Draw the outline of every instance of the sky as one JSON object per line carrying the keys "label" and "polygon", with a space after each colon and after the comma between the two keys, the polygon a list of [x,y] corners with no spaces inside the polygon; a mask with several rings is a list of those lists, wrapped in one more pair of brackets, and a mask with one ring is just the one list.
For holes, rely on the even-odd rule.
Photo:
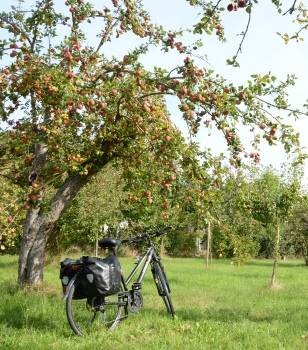
{"label": "sky", "polygon": [[[225,30],[227,37],[227,43],[219,43],[215,37],[204,37],[204,51],[207,55],[208,65],[227,79],[235,83],[244,83],[253,73],[266,73],[271,72],[280,79],[284,79],[288,73],[294,74],[298,77],[296,86],[289,90],[290,100],[293,107],[299,107],[303,105],[308,97],[308,32],[306,41],[300,43],[290,42],[287,46],[276,33],[293,32],[297,29],[292,22],[292,16],[279,16],[272,4],[268,1],[254,8],[250,29],[244,43],[242,53],[239,57],[240,68],[231,67],[226,65],[226,59],[232,57],[236,51],[241,38],[238,34],[245,28],[247,16],[244,10],[225,14]],[[173,8],[173,1],[156,0],[155,4],[151,1],[144,1],[151,10],[153,19],[162,22],[167,26],[172,22],[175,26],[193,23],[197,19],[192,16],[188,17],[188,8],[184,1],[176,1],[183,6]],[[286,161],[287,157],[281,147],[271,147],[264,145],[261,149],[261,164],[266,165],[272,165],[279,169],[281,164]],[[201,132],[199,136],[200,143],[211,147],[218,152],[225,150],[223,138],[215,133],[210,140],[206,132]],[[307,133],[308,125],[307,116],[298,121],[288,120],[300,134],[301,144],[308,149],[308,137]],[[308,161],[305,165],[305,178],[304,183],[308,185]],[[145,61],[150,66],[152,61],[156,61],[155,57],[150,57]],[[243,134],[241,139],[247,144],[249,135]],[[286,9],[292,5],[293,1],[284,1]],[[176,107],[171,104],[171,109],[176,116]],[[175,63],[171,58],[169,64]]]}
{"label": "sky", "polygon": [[[296,86],[289,90],[290,100],[292,107],[301,107],[308,97],[308,32],[303,34],[307,39],[301,43],[291,42],[286,46],[276,32],[293,32],[297,29],[292,22],[291,15],[279,16],[270,0],[261,2],[253,9],[250,29],[244,43],[242,52],[239,58],[240,68],[231,67],[226,65],[226,59],[232,57],[236,51],[241,38],[238,34],[242,32],[245,27],[247,16],[246,11],[228,12],[224,15],[225,30],[227,37],[227,43],[220,43],[215,36],[203,36],[204,48],[199,52],[207,55],[207,62],[199,61],[198,63],[214,70],[232,82],[240,84],[245,82],[254,73],[266,73],[271,72],[280,79],[284,79],[288,73],[295,74],[298,78]],[[168,29],[174,30],[180,27],[187,28],[198,21],[198,13],[194,12],[185,0],[144,0],[145,7],[149,10],[153,22],[162,24]],[[168,68],[174,67],[178,62],[182,62],[183,58],[176,53],[164,54],[154,48],[147,56],[143,57],[142,61],[146,68],[151,69],[156,65]],[[261,165],[272,165],[279,169],[280,165],[288,159],[280,146],[272,147],[264,145],[261,149]],[[110,44],[105,47],[105,54],[111,57],[113,55],[121,57],[139,41],[132,36],[126,36],[121,39]],[[214,132],[210,138],[204,129],[197,136],[201,146],[211,147],[214,152],[218,153],[226,150],[224,140],[220,134]],[[300,134],[301,144],[308,149],[308,119],[304,117],[298,121],[288,120]],[[168,98],[167,103],[173,121],[183,132],[187,134],[184,121],[180,118],[181,114],[177,108],[177,102],[175,98]],[[89,40],[93,42],[98,39],[92,34],[96,32],[98,24],[94,23],[86,28]],[[1,0],[1,9],[6,10],[13,4],[17,4],[15,0]],[[112,2],[108,0],[93,0],[100,8]],[[292,5],[293,0],[282,0],[286,10]],[[308,161],[305,165],[305,185],[308,185]],[[243,143],[248,144],[249,134],[244,132],[242,136]],[[64,10],[63,0],[54,0],[55,4]],[[25,6],[30,5],[34,0],[25,0]],[[229,0],[221,2],[226,6]],[[308,0],[304,1],[308,8]]]}

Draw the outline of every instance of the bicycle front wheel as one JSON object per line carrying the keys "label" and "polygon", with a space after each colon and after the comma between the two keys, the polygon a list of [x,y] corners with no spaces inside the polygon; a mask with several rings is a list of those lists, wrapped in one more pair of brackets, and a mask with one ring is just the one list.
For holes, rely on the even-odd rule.
{"label": "bicycle front wheel", "polygon": [[175,313],[173,305],[171,300],[169,284],[165,273],[161,264],[159,263],[154,263],[152,267],[152,271],[154,279],[155,282],[157,287],[158,293],[162,298],[166,307],[167,313],[173,316],[174,317]]}
{"label": "bicycle front wheel", "polygon": [[111,330],[114,330],[123,318],[127,316],[124,299],[121,293],[109,296],[97,296],[85,299],[74,299],[74,294],[78,287],[78,277],[77,279],[70,288],[66,301],[66,311],[68,322],[74,333],[80,336],[86,335],[93,332],[99,331],[104,326]]}

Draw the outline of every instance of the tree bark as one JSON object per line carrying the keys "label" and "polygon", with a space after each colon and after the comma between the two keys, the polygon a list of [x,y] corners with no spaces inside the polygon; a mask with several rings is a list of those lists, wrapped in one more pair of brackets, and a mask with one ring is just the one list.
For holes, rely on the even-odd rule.
{"label": "tree bark", "polygon": [[270,286],[271,288],[275,287],[276,283],[276,277],[278,264],[279,254],[280,235],[280,225],[278,222],[276,232],[276,236],[274,250],[274,260],[272,273]]}
{"label": "tree bark", "polygon": [[302,253],[305,263],[306,266],[308,266],[308,245],[306,241],[305,240],[302,244]]}
{"label": "tree bark", "polygon": [[[19,256],[18,277],[18,284],[22,286],[27,284],[32,285],[39,284],[43,279],[43,272],[45,256],[45,250],[48,239],[52,233],[55,226],[61,216],[71,203],[80,190],[90,179],[94,175],[115,157],[115,154],[110,154],[111,143],[107,141],[102,144],[102,150],[104,154],[100,160],[96,162],[96,166],[92,168],[88,175],[84,176],[77,174],[70,175],[55,194],[50,203],[49,212],[41,212],[41,208],[31,207],[28,211],[23,232],[23,237]],[[35,155],[31,171],[29,175],[29,182],[33,183],[40,180],[40,174],[46,163],[47,157],[47,146],[42,143],[35,146]]]}
{"label": "tree bark", "polygon": [[207,233],[207,243],[206,260],[206,266],[208,269],[209,263],[209,261],[211,249],[211,223],[209,220],[208,224]]}
{"label": "tree bark", "polygon": [[[41,218],[39,214],[39,209],[30,208],[27,214],[26,221],[24,226],[23,237],[19,256],[18,277],[18,283],[21,285],[28,281],[30,284],[30,275],[29,277],[30,271],[29,266],[31,263],[31,250],[34,245],[39,229],[41,225]],[[36,278],[41,280],[42,276]]]}
{"label": "tree bark", "polygon": [[21,286],[27,284],[32,285],[39,284],[43,279],[43,273],[46,243],[56,224],[63,212],[67,209],[74,198],[81,188],[86,184],[89,179],[89,177],[78,175],[73,175],[67,179],[61,188],[57,192],[51,201],[50,210],[48,213],[41,213],[39,208],[30,208],[27,214],[23,235],[19,259],[18,278],[18,282]]}

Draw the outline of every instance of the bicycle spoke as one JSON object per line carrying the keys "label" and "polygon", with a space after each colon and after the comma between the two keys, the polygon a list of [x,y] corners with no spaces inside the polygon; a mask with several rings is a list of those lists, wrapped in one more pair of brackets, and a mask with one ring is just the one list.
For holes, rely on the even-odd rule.
{"label": "bicycle spoke", "polygon": [[84,335],[93,332],[101,330],[102,325],[110,329],[114,329],[120,321],[124,312],[125,307],[123,305],[123,298],[119,298],[117,294],[106,297],[101,296],[85,300],[86,299],[73,299],[75,285],[72,289],[69,293],[67,300],[67,315],[69,323],[74,332],[79,335]]}
{"label": "bicycle spoke", "polygon": [[[147,269],[150,264],[156,286],[159,294],[162,298],[165,304],[168,313],[174,316],[174,311],[170,295],[170,287],[158,254],[157,254],[151,241],[151,237],[158,237],[166,232],[160,230],[149,232],[131,239],[119,241],[110,239],[105,239],[100,242],[101,246],[109,249],[114,253],[103,260],[109,262],[110,269],[114,269],[113,262],[118,267],[113,276],[117,284],[109,281],[102,272],[102,265],[98,272],[94,265],[97,258],[87,257],[83,257],[78,260],[74,260],[66,259],[60,267],[64,269],[71,266],[80,268],[77,274],[68,269],[67,275],[61,270],[62,275],[61,279],[64,287],[69,286],[66,302],[66,312],[69,323],[74,332],[78,335],[84,335],[94,331],[98,331],[104,326],[110,330],[114,330],[117,326],[119,322],[128,316],[128,308],[133,312],[138,312],[144,303],[140,291],[142,282]],[[142,259],[138,262],[126,281],[121,274],[120,266],[115,253],[116,246],[122,243],[127,243],[129,244],[147,239],[148,244],[148,248]],[[143,263],[143,266],[138,278],[132,286],[132,290],[128,291],[126,284],[130,282],[136,271]],[[91,272],[93,277],[96,276],[99,283],[91,286],[91,281],[84,278],[91,274],[87,274],[88,268]],[[74,276],[70,283],[65,282],[65,278],[69,280],[72,275]],[[103,285],[107,280],[109,284],[108,288]],[[92,267],[92,271],[85,263],[89,263]],[[89,299],[75,299],[87,297]],[[106,296],[105,293],[114,294]],[[91,289],[94,285],[96,289]]]}

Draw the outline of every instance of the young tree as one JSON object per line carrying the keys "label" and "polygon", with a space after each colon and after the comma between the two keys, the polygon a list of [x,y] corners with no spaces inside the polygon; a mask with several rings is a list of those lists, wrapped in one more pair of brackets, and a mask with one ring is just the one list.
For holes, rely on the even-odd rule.
{"label": "young tree", "polygon": [[258,255],[260,241],[264,233],[264,229],[261,223],[253,217],[250,200],[250,195],[253,191],[253,181],[249,181],[247,174],[253,171],[253,167],[246,169],[246,175],[241,172],[235,173],[230,169],[221,187],[220,198],[213,213],[215,218],[214,225],[214,246],[217,253],[223,256],[231,257],[235,262],[239,264],[248,260],[250,258]]}
{"label": "young tree", "polygon": [[280,256],[280,245],[282,228],[288,221],[294,207],[299,200],[300,196],[300,187],[298,179],[295,177],[287,178],[289,177],[281,178],[271,171],[267,171],[251,183],[251,190],[247,197],[243,202],[250,210],[252,217],[264,225],[268,229],[274,228],[274,234],[272,238],[273,242],[273,268],[270,286],[275,288],[276,282],[276,276],[278,263]]}
{"label": "young tree", "polygon": [[[223,134],[230,149],[232,164],[239,165],[244,151],[236,131],[239,124],[261,130],[260,134],[271,144],[277,140],[282,142],[287,150],[298,145],[297,136],[289,126],[283,124],[281,117],[265,111],[269,105],[284,109],[296,115],[298,111],[290,110],[284,90],[295,82],[291,76],[284,82],[279,82],[271,75],[256,75],[244,86],[235,86],[210,70],[197,66],[192,57],[200,42],[184,45],[180,38],[185,31],[169,31],[151,22],[150,15],[144,9],[142,0],[112,0],[112,4],[106,1],[99,10],[86,0],[67,0],[60,9],[52,0],[38,0],[32,8],[24,10],[22,0],[9,12],[0,12],[1,41],[0,46],[0,56],[5,64],[0,74],[0,111],[2,120],[0,145],[1,164],[12,164],[1,173],[23,188],[27,198],[24,204],[28,208],[19,260],[18,280],[20,284],[36,284],[42,280],[45,246],[59,218],[83,186],[100,170],[116,158],[127,165],[144,166],[144,162],[139,162],[140,154],[148,153],[148,163],[161,163],[165,176],[173,174],[176,160],[180,158],[183,141],[179,133],[172,125],[165,107],[163,95],[173,95],[178,97],[180,109],[192,135],[197,133],[200,125],[218,128]],[[215,33],[219,39],[224,40],[224,30],[220,15],[232,7],[222,8],[220,0],[215,5],[211,1],[189,0],[190,8],[199,10],[201,17],[192,29],[198,40],[203,33]],[[140,64],[140,56],[144,54],[153,46],[159,47],[164,52],[174,50],[183,56],[181,63],[168,72],[160,66],[149,72]],[[116,40],[129,33],[139,38],[140,45],[132,48],[123,57],[110,59],[105,50],[106,43]],[[247,12],[248,19],[254,6],[260,6],[252,2],[239,0],[231,6]],[[87,40],[88,24],[92,24],[90,30],[97,28],[98,41],[95,46]],[[173,184],[157,178],[153,180],[168,191]],[[260,157],[256,151],[249,155],[257,161]],[[229,63],[236,65],[237,55]],[[273,4],[280,10],[280,4],[273,0]]]}
{"label": "young tree", "polygon": [[93,246],[97,237],[101,238],[103,225],[106,224],[110,227],[116,226],[125,219],[120,209],[120,204],[126,195],[123,189],[124,183],[120,171],[110,164],[104,170],[99,172],[78,194],[74,199],[69,209],[62,216],[57,225],[55,233],[51,236],[48,242],[48,250],[55,251],[62,251],[72,246]]}
{"label": "young tree", "polygon": [[308,267],[308,213],[307,215],[308,209],[308,200],[307,193],[301,197],[299,202],[296,204],[289,221],[288,229],[290,230],[291,236],[289,241],[295,248],[295,253],[301,254],[304,258],[305,263]]}

